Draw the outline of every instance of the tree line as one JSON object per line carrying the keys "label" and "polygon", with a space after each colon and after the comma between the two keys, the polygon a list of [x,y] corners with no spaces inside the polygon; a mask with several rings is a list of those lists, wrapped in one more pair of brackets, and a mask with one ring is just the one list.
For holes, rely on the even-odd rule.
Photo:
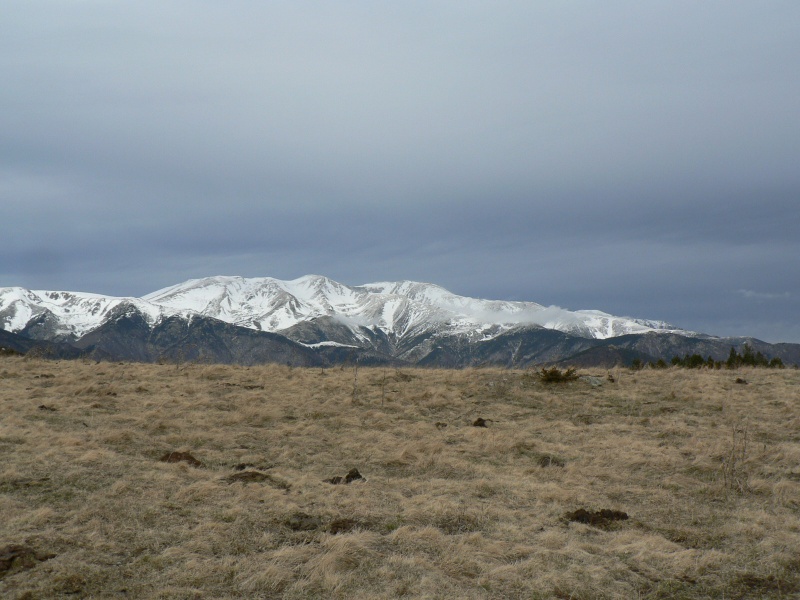
{"label": "tree line", "polygon": [[[727,360],[723,361],[714,360],[711,356],[704,358],[699,354],[686,354],[682,357],[676,355],[671,360],[669,364],[661,358],[656,362],[651,361],[646,364],[651,368],[664,369],[673,366],[694,369],[698,368],[719,369],[723,368],[734,369],[745,366],[772,368],[785,368],[782,361],[779,357],[768,358],[759,351],[754,352],[750,345],[744,344],[741,354],[732,346]],[[644,368],[645,364],[641,359],[636,358],[632,361],[631,368],[637,370]]]}

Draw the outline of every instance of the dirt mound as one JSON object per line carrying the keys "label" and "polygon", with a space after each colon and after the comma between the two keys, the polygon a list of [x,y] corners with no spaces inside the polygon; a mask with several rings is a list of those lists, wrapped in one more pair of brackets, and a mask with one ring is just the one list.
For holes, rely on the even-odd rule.
{"label": "dirt mound", "polygon": [[360,473],[357,469],[353,468],[343,477],[341,476],[336,476],[329,479],[325,479],[324,482],[330,483],[335,485],[342,484],[349,484],[355,481],[367,481]]}
{"label": "dirt mound", "polygon": [[610,509],[603,509],[596,511],[589,511],[583,508],[565,514],[565,520],[587,524],[595,527],[602,528],[608,527],[612,522],[629,519],[628,514],[624,512]]}
{"label": "dirt mound", "polygon": [[8,575],[35,567],[38,563],[55,557],[55,554],[37,552],[33,548],[26,546],[13,544],[0,548],[0,579]]}
{"label": "dirt mound", "polygon": [[360,523],[354,519],[344,518],[333,520],[328,526],[328,530],[333,536],[341,533],[346,533],[358,527]]}
{"label": "dirt mound", "polygon": [[312,516],[302,512],[299,512],[294,514],[283,523],[290,529],[294,531],[312,531],[320,528],[323,523],[321,518],[314,516]]}
{"label": "dirt mound", "polygon": [[203,463],[198,460],[187,452],[180,452],[175,451],[171,452],[168,452],[161,457],[159,461],[170,463],[185,462],[195,467],[204,467]]}

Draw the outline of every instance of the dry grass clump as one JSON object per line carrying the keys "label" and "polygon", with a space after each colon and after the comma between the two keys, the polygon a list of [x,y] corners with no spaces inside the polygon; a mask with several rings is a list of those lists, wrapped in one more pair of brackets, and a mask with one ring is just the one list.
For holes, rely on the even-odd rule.
{"label": "dry grass clump", "polygon": [[607,374],[587,372],[562,385],[546,385],[529,373],[486,369],[461,371],[370,369],[292,369],[280,366],[246,367],[50,362],[11,356],[0,358],[0,596],[13,599],[62,597],[209,598],[791,598],[800,595],[800,374],[795,370],[690,371],[671,369]]}

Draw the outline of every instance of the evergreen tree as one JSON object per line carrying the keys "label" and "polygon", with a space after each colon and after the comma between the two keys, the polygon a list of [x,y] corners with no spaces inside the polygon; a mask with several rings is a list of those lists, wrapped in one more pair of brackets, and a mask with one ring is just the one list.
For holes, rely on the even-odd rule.
{"label": "evergreen tree", "polygon": [[733,369],[738,367],[740,358],[736,351],[734,347],[731,347],[728,359],[727,358],[726,364],[729,369]]}

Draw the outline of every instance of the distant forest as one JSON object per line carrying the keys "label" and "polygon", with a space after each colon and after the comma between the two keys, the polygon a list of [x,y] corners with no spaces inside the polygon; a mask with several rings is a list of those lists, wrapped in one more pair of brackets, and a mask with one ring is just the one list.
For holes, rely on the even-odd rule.
{"label": "distant forest", "polygon": [[[699,354],[687,354],[682,357],[676,355],[670,360],[671,365],[685,368],[700,368],[719,369],[723,368],[734,369],[745,366],[772,368],[785,368],[781,358],[769,358],[758,351],[756,352],[746,343],[740,355],[733,346],[726,361],[716,361],[710,356],[704,358]],[[647,365],[651,368],[666,368],[670,365],[662,359],[655,362],[650,361]],[[644,368],[645,363],[637,358],[632,361],[631,368],[637,370]]]}

